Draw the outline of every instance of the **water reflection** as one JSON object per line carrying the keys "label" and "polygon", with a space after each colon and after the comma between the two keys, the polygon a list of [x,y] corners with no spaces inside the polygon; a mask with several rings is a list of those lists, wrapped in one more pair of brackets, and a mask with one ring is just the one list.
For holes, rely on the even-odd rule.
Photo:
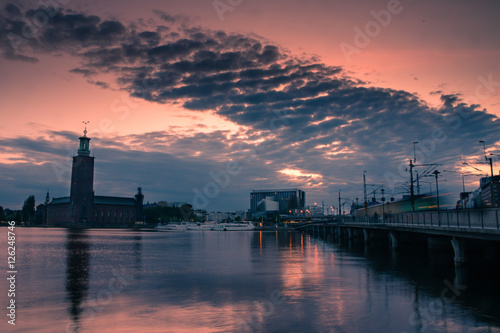
{"label": "water reflection", "polygon": [[82,304],[88,294],[89,285],[90,253],[90,248],[89,237],[85,230],[76,230],[68,229],[67,242],[66,246],[67,252],[66,287],[67,297],[70,302],[69,311],[73,324],[74,330],[77,332],[80,326],[80,317],[83,311]]}
{"label": "water reflection", "polygon": [[[28,263],[37,274],[25,274],[20,312],[24,317],[16,332],[54,332],[62,327],[82,332],[237,332],[423,332],[498,331],[498,307],[499,291],[495,279],[463,267],[468,275],[467,288],[457,295],[453,292],[454,281],[458,276],[452,261],[446,266],[438,255],[428,253],[425,246],[419,253],[399,251],[396,258],[387,243],[379,247],[374,241],[368,248],[362,243],[335,240],[334,233],[325,241],[304,233],[282,232],[259,232],[141,233],[109,230],[59,231],[26,229],[25,233],[36,235],[29,239],[33,248],[39,248],[51,234],[50,250],[21,252],[34,258]],[[30,287],[40,280],[43,275],[44,288]],[[25,305],[30,303],[34,304],[29,310]]]}
{"label": "water reflection", "polygon": [[[403,307],[407,301],[411,301],[411,311],[402,317],[402,324],[407,324],[403,331],[412,332],[454,332],[463,331],[486,332],[500,332],[500,313],[496,305],[500,296],[497,280],[500,276],[500,270],[497,265],[490,265],[483,262],[470,262],[466,265],[453,265],[453,252],[428,250],[427,246],[418,243],[411,249],[392,251],[388,243],[374,243],[352,246],[342,241],[338,243],[332,243],[335,252],[342,252],[344,261],[347,256],[367,259],[362,268],[366,271],[366,283],[376,284],[383,279],[385,306],[386,313],[393,313]],[[366,288],[367,294],[362,296],[369,308],[373,298]],[[398,295],[404,296],[399,305],[394,303]],[[314,237],[311,242],[327,242],[329,241]],[[345,280],[353,277],[350,273]],[[380,290],[376,295],[381,296]]]}
{"label": "water reflection", "polygon": [[134,266],[136,274],[140,274],[142,265],[142,236],[141,234],[137,234],[132,237],[133,241],[133,249],[132,254],[134,261],[135,265]]}

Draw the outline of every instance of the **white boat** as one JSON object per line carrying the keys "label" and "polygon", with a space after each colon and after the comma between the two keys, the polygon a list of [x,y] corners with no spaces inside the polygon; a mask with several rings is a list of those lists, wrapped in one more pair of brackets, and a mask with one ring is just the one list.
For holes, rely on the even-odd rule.
{"label": "white boat", "polygon": [[239,231],[248,230],[252,230],[256,229],[252,222],[242,221],[243,222],[225,223],[219,223],[212,226],[211,230],[220,231]]}
{"label": "white boat", "polygon": [[188,225],[184,222],[180,222],[182,223],[171,223],[164,225],[158,225],[154,228],[158,231],[184,231],[188,229]]}
{"label": "white boat", "polygon": [[207,222],[208,223],[191,223],[188,225],[187,230],[204,231],[210,231],[211,229],[211,228],[216,224]]}

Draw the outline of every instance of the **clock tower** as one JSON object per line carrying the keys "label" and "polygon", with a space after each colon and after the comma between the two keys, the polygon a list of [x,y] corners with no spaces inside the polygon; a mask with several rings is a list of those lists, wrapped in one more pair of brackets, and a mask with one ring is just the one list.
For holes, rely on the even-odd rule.
{"label": "clock tower", "polygon": [[94,164],[94,157],[90,155],[90,148],[89,144],[91,139],[87,135],[86,126],[83,135],[78,139],[80,140],[78,152],[73,158],[70,195],[71,213],[73,223],[80,225],[90,223],[93,216],[94,193],[93,188]]}

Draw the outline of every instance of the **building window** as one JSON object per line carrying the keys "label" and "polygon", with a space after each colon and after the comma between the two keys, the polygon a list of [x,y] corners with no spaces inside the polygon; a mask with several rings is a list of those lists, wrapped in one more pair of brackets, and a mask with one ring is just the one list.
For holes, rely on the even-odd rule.
{"label": "building window", "polygon": [[109,209],[108,212],[108,217],[112,216],[111,215]]}
{"label": "building window", "polygon": [[123,211],[120,211],[120,217],[123,217]]}
{"label": "building window", "polygon": [[114,214],[115,219],[117,215],[117,211],[115,209]]}

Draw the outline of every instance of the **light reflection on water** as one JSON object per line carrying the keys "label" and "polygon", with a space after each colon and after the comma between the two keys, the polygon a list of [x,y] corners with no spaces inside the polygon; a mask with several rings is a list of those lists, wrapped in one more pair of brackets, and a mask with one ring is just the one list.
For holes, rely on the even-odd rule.
{"label": "light reflection on water", "polygon": [[[392,253],[385,248],[365,248],[351,244],[341,244],[322,241],[304,233],[272,232],[192,232],[146,233],[121,230],[18,229],[17,246],[18,278],[16,300],[18,305],[15,331],[5,320],[0,324],[1,331],[24,332],[301,332],[499,332],[500,315],[497,309],[499,289],[494,283],[472,277],[467,280],[467,287],[457,298],[451,291],[456,272],[446,259],[421,253]],[[6,299],[5,282],[0,287],[2,299]],[[2,252],[0,260],[6,263],[6,254]],[[466,276],[474,275],[470,272],[461,272]]]}

